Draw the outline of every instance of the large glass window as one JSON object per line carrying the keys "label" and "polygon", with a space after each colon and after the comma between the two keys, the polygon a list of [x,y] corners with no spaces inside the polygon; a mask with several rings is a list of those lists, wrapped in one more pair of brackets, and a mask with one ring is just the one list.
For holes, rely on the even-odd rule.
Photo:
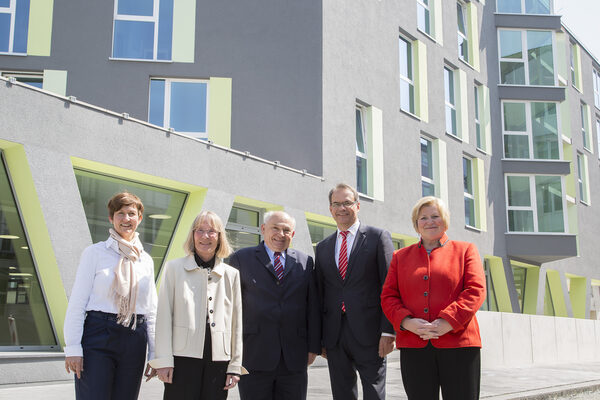
{"label": "large glass window", "polygon": [[420,138],[421,154],[421,174],[422,196],[434,196],[435,194],[434,168],[433,163],[433,145],[431,141],[422,137]]}
{"label": "large glass window", "polygon": [[30,5],[30,0],[0,0],[0,54],[6,53],[9,54],[27,54],[27,43]]}
{"label": "large glass window", "polygon": [[173,8],[173,0],[115,0],[113,34],[113,50],[112,54],[113,58],[148,60],[171,60],[172,54]]}
{"label": "large glass window", "polygon": [[431,17],[430,0],[417,0],[417,25],[418,29],[427,34],[431,36]]}
{"label": "large glass window", "polygon": [[454,79],[454,71],[446,67],[444,70],[444,77],[445,99],[445,109],[446,131],[448,133],[455,136],[459,136],[457,129],[457,113],[455,101],[456,97]]}
{"label": "large glass window", "polygon": [[[125,191],[135,194],[141,199],[144,205],[144,217],[137,230],[145,251],[150,254],[154,262],[156,278],[162,265],[186,199],[187,194],[160,187],[75,168],[75,174],[93,243],[107,240],[111,226],[108,218],[107,203],[114,194]],[[183,243],[175,243],[177,247]]]}
{"label": "large glass window", "polygon": [[168,79],[155,78],[150,80],[149,122],[167,128],[172,128],[178,132],[203,139],[207,139],[207,106],[208,82],[196,80]]}
{"label": "large glass window", "polygon": [[242,248],[254,246],[258,245],[261,240],[260,225],[261,211],[237,205],[231,208],[231,210],[226,227],[227,234],[231,245],[235,251]]}
{"label": "large glass window", "polygon": [[413,76],[412,43],[401,37],[399,39],[399,50],[400,82],[400,106],[402,110],[414,114],[415,110],[414,85]]}
{"label": "large glass window", "polygon": [[552,0],[497,0],[497,11],[500,13],[509,13],[542,14],[547,15],[552,13]]}
{"label": "large glass window", "polygon": [[594,68],[593,71],[593,83],[594,99],[594,103],[596,107],[596,108],[600,109],[600,70]]}
{"label": "large glass window", "polygon": [[536,85],[551,86],[555,85],[555,81],[553,61],[553,35],[551,31],[543,31],[531,30],[525,31],[515,30],[499,29],[500,63],[500,82],[504,84],[527,85]]}
{"label": "large glass window", "polygon": [[337,229],[336,225],[328,224],[307,220],[308,227],[311,240],[314,251],[316,251],[316,245],[321,241],[332,234],[336,233]]}
{"label": "large glass window", "polygon": [[[0,330],[0,346],[17,349],[39,346],[56,346],[57,342],[55,338],[35,265],[30,250],[7,172],[0,153],[0,322],[2,326]],[[40,259],[40,264],[45,261]]]}
{"label": "large glass window", "polygon": [[469,50],[468,39],[469,35],[466,14],[466,5],[459,1],[457,4],[457,19],[458,41],[458,54],[459,58],[468,63],[470,59]]}
{"label": "large glass window", "polygon": [[463,157],[463,177],[464,197],[465,219],[465,225],[473,227],[476,227],[475,204],[474,190],[473,175],[474,177],[473,171],[472,160],[466,157]]}
{"label": "large glass window", "polygon": [[368,150],[367,146],[368,142],[365,121],[365,108],[359,105],[356,105],[355,113],[356,117],[356,163],[357,191],[366,194],[368,193],[368,156],[367,154]]}
{"label": "large glass window", "polygon": [[560,159],[560,146],[558,130],[558,120],[556,103],[529,102],[522,102],[504,101],[502,105],[504,145],[504,154],[505,158],[522,159]]}
{"label": "large glass window", "polygon": [[565,223],[564,208],[562,192],[562,180],[560,176],[546,176],[538,175],[534,176],[512,175],[506,175],[508,227],[509,232],[564,232]]}

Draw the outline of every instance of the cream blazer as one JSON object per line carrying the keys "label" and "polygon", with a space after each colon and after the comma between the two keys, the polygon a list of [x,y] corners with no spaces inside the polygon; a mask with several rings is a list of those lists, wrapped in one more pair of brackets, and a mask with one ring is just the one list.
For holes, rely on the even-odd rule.
{"label": "cream blazer", "polygon": [[204,339],[208,315],[212,345],[212,361],[229,361],[227,373],[246,374],[246,369],[242,365],[242,307],[239,271],[217,259],[214,267],[210,274],[206,269],[198,267],[193,255],[170,261],[166,264],[160,286],[155,331],[155,358],[149,362],[153,368],[174,367],[173,355],[197,358],[203,358]]}

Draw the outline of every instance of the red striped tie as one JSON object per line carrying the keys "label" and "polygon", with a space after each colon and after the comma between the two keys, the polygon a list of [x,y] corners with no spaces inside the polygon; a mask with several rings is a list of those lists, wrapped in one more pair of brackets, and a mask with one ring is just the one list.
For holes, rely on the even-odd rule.
{"label": "red striped tie", "polygon": [[275,252],[274,255],[274,269],[277,275],[278,280],[281,281],[283,277],[284,271],[284,270],[280,257],[281,253],[279,252]]}
{"label": "red striped tie", "polygon": [[[349,231],[344,231],[340,233],[342,237],[342,242],[340,248],[338,263],[338,267],[341,278],[345,280],[347,269],[348,264],[347,245],[347,236],[349,233]],[[342,302],[342,312],[346,312],[345,304],[346,303]]]}

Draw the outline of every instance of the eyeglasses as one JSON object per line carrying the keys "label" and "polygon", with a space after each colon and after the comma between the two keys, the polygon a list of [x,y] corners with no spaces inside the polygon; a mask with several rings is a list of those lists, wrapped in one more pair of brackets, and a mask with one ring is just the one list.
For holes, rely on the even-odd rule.
{"label": "eyeglasses", "polygon": [[356,202],[358,201],[349,202],[351,201],[347,201],[342,203],[336,202],[331,203],[331,207],[336,208],[340,208],[342,207],[349,208],[358,203]]}
{"label": "eyeglasses", "polygon": [[204,236],[205,234],[210,237],[214,237],[218,236],[219,232],[214,230],[205,230],[197,229],[193,231],[200,236]]}

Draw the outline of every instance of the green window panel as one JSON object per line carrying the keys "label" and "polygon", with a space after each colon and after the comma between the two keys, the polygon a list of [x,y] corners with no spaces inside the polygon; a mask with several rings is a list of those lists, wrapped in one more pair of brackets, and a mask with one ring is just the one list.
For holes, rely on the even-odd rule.
{"label": "green window panel", "polygon": [[187,197],[185,193],[160,187],[76,168],[75,174],[88,224],[93,242],[104,241],[108,236],[108,231],[111,226],[108,217],[107,204],[109,199],[115,194],[122,191],[127,191],[137,195],[142,201],[144,205],[144,218],[138,228],[139,236],[144,246],[145,251],[151,255],[154,261],[156,278],[163,264],[184,205]]}
{"label": "green window panel", "polygon": [[261,240],[261,234],[260,230],[261,220],[261,211],[254,209],[243,207],[245,206],[235,205],[231,210],[226,227],[228,238],[232,247],[235,251],[245,247],[255,246],[259,244]]}
{"label": "green window panel", "polygon": [[33,260],[29,242],[21,220],[19,207],[15,199],[2,152],[0,152],[0,289],[0,313],[5,327],[0,330],[0,347],[27,349],[34,347],[52,347],[57,345],[57,341],[53,331],[36,266]]}
{"label": "green window panel", "polygon": [[313,221],[311,220],[307,220],[308,227],[309,229],[309,233],[314,251],[316,251],[316,247],[317,243],[329,236],[337,231],[337,226],[320,222]]}

